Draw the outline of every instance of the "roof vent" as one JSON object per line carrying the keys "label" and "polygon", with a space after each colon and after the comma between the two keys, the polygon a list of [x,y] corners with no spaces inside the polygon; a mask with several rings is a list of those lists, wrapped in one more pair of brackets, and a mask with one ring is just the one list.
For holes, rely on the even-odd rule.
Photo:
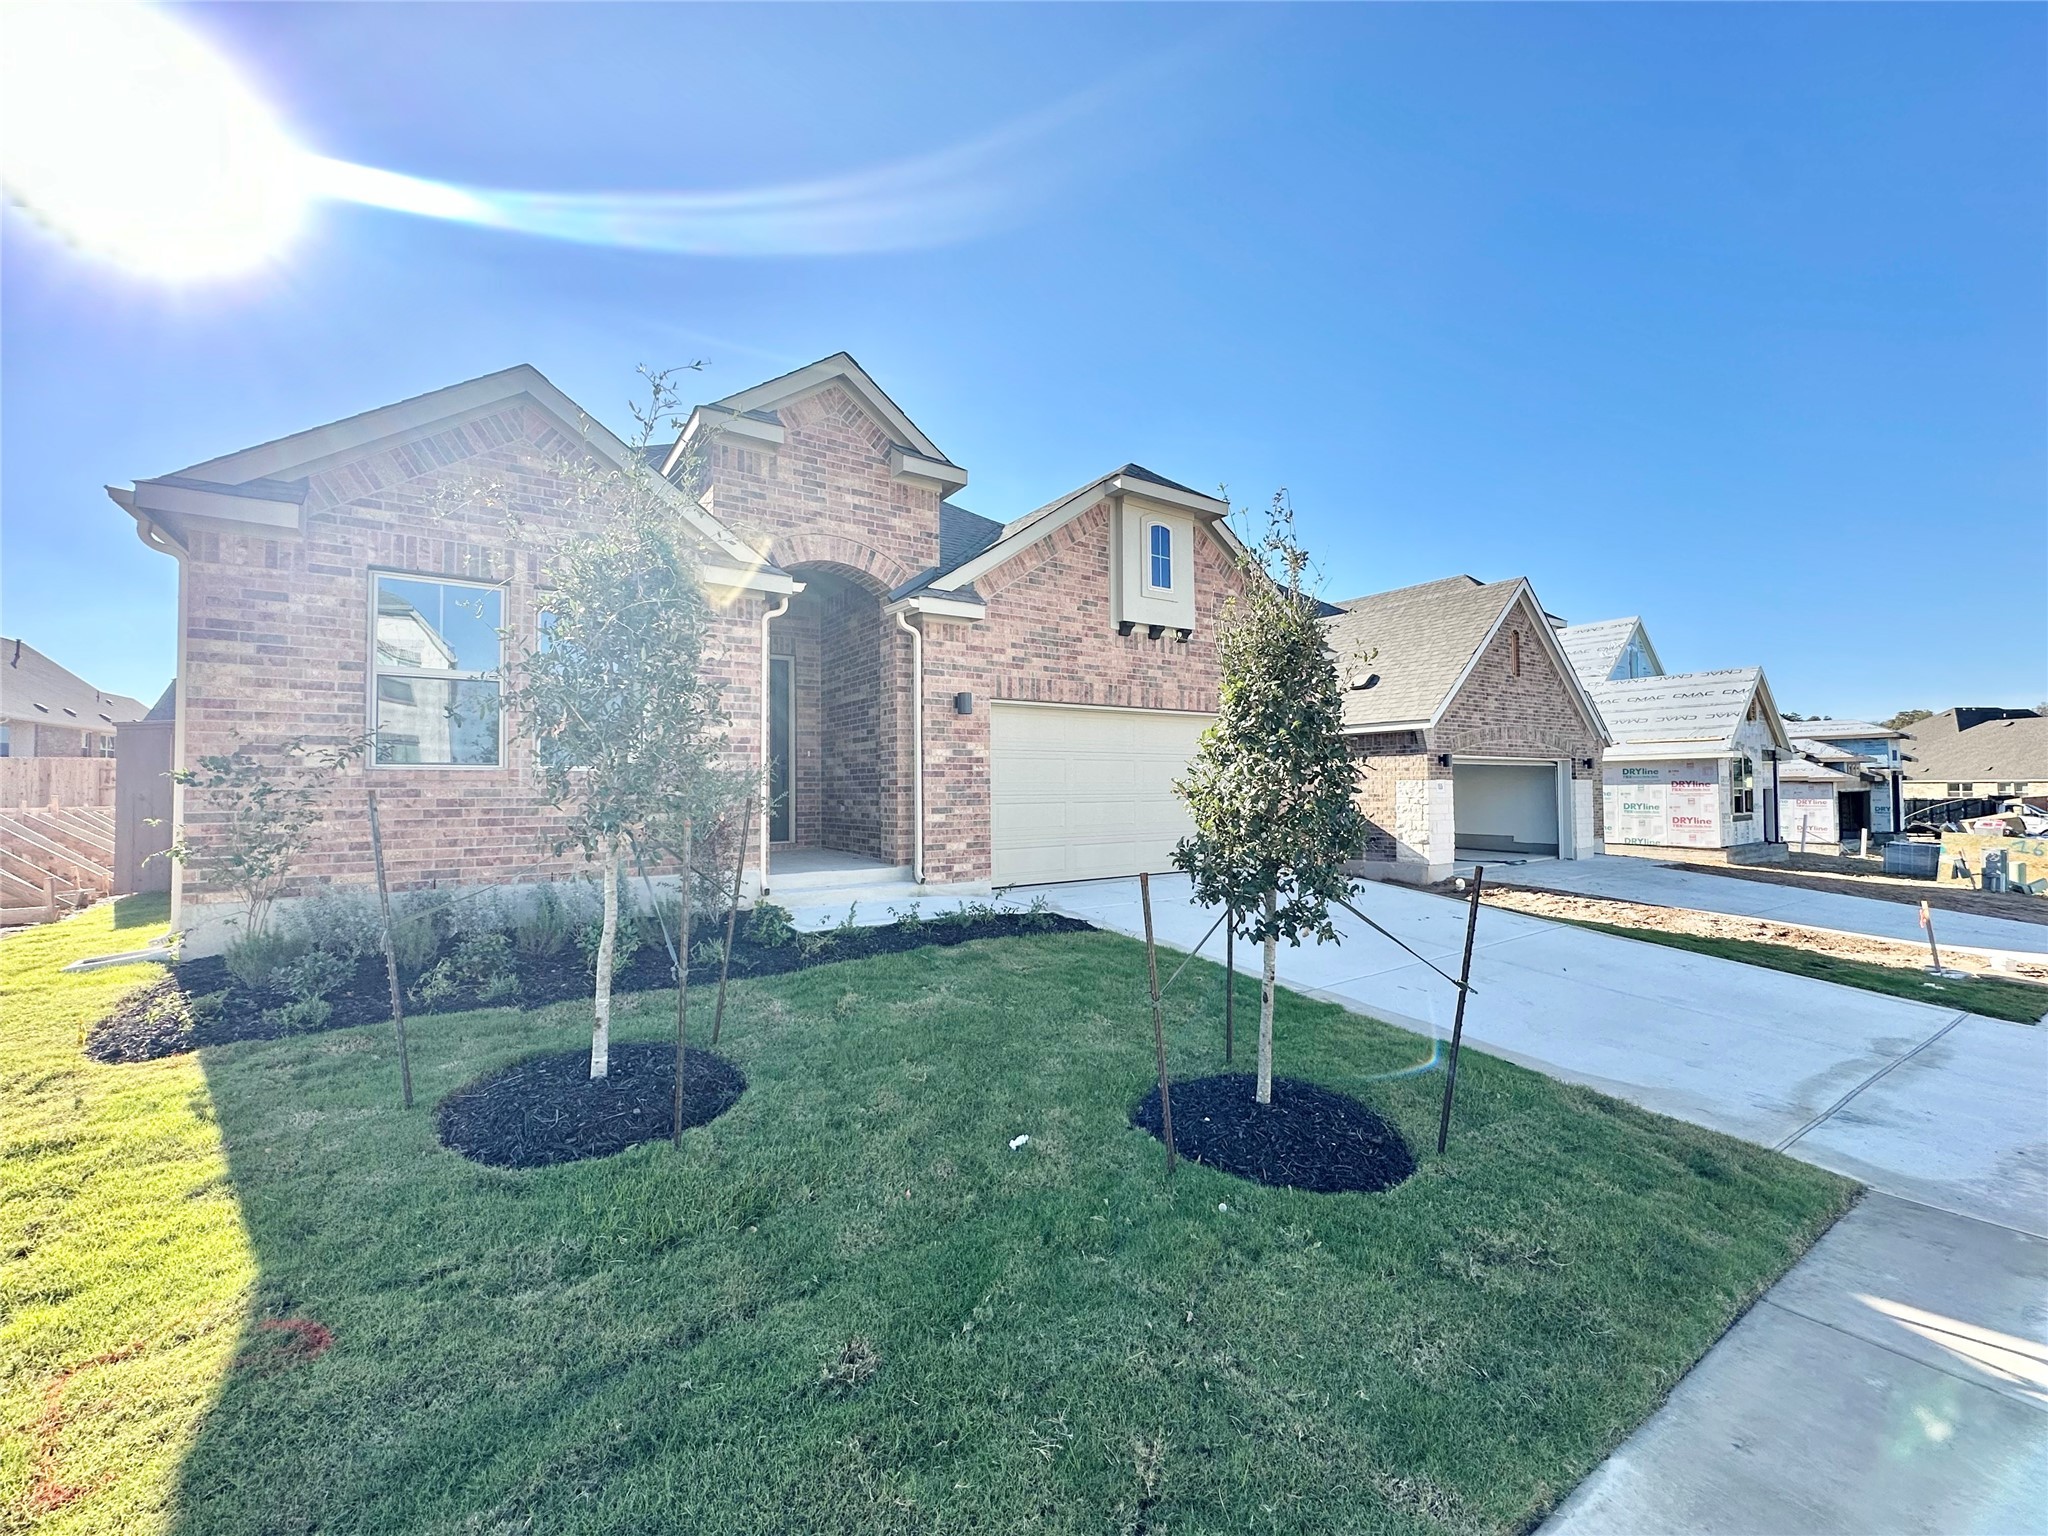
{"label": "roof vent", "polygon": [[1381,681],[1378,673],[1360,673],[1353,675],[1350,681],[1350,688],[1355,691],[1361,691],[1373,688]]}

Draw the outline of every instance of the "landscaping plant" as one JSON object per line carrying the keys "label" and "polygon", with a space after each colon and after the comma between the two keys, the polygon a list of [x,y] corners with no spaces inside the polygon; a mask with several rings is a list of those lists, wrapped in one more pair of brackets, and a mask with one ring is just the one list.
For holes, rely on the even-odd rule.
{"label": "landscaping plant", "polygon": [[1255,1100],[1271,1104],[1275,973],[1278,941],[1337,940],[1329,905],[1349,890],[1343,865],[1363,854],[1367,821],[1352,799],[1356,776],[1342,736],[1342,689],[1315,599],[1303,584],[1309,558],[1294,536],[1291,507],[1283,491],[1274,498],[1263,537],[1246,551],[1242,590],[1227,602],[1219,625],[1220,703],[1216,722],[1205,731],[1178,791],[1189,808],[1196,830],[1175,848],[1174,864],[1190,875],[1198,902],[1223,906],[1236,930],[1263,945],[1264,961]]}
{"label": "landscaping plant", "polygon": [[612,979],[620,941],[619,877],[627,854],[676,856],[682,828],[692,816],[706,824],[747,786],[724,763],[723,717],[716,674],[709,662],[711,608],[700,584],[685,495],[650,466],[646,450],[659,432],[681,426],[672,372],[648,373],[649,397],[633,409],[639,429],[623,468],[586,460],[560,465],[576,533],[547,555],[548,613],[536,641],[507,630],[518,657],[504,700],[520,732],[531,739],[545,796],[568,815],[555,849],[579,848],[597,864],[603,907],[594,953],[594,1002],[590,1076],[607,1076]]}

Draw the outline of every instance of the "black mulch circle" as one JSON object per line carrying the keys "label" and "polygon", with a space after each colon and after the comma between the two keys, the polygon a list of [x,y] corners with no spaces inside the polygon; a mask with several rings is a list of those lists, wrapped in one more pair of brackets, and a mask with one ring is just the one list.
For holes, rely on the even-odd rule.
{"label": "black mulch circle", "polygon": [[[1414,1172],[1414,1156],[1397,1129],[1364,1103],[1310,1082],[1275,1077],[1270,1105],[1256,1103],[1256,1078],[1249,1074],[1227,1074],[1170,1083],[1176,1150],[1179,1156],[1264,1184],[1313,1192],[1382,1191],[1401,1183]],[[1159,1090],[1156,1084],[1131,1112],[1130,1123],[1163,1140]]]}
{"label": "black mulch circle", "polygon": [[[443,1145],[473,1160],[493,1166],[531,1168],[611,1155],[642,1142],[671,1137],[675,1049],[668,1043],[628,1043],[610,1047],[607,1079],[591,1080],[587,1048],[527,1058],[476,1080],[445,1097],[436,1108],[437,1129]],[[684,1128],[706,1124],[732,1107],[747,1085],[734,1064],[706,1050],[690,1049],[686,1056],[683,1113]]]}

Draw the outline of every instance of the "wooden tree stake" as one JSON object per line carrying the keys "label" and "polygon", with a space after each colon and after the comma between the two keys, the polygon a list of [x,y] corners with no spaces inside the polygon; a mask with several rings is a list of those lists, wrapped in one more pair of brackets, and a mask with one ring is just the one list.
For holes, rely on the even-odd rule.
{"label": "wooden tree stake", "polygon": [[686,1060],[686,1032],[692,892],[692,822],[686,816],[683,822],[682,871],[680,887],[678,990],[675,1041],[675,1068],[672,1101],[672,1146],[679,1151],[681,1145],[684,1079]]}
{"label": "wooden tree stake", "polygon": [[396,1041],[400,1060],[403,1104],[405,1108],[413,1108],[413,1094],[409,1063],[409,1053],[394,940],[376,790],[372,788],[366,790],[373,856],[382,920],[382,937]]}
{"label": "wooden tree stake", "polygon": [[1226,916],[1226,967],[1227,973],[1225,1018],[1226,1028],[1226,1065],[1234,1060],[1234,1002],[1235,980],[1234,948],[1235,924],[1234,913]]}
{"label": "wooden tree stake", "polygon": [[[735,935],[738,907],[743,881],[753,814],[753,802],[751,798],[747,801],[741,820],[741,837],[729,907],[711,1040],[714,1049],[719,1041],[726,998],[727,982]],[[682,966],[687,967],[688,957],[685,953]]]}
{"label": "wooden tree stake", "polygon": [[1468,910],[1468,926],[1465,938],[1454,1021],[1454,1027],[1441,1112],[1437,1150],[1440,1156],[1445,1150],[1452,1107],[1466,1005],[1469,988],[1469,977],[1483,875],[1483,866],[1475,866]]}
{"label": "wooden tree stake", "polygon": [[1151,1007],[1160,1095],[1163,1137],[1165,1143],[1167,1172],[1171,1174],[1177,1164],[1171,1117],[1170,1090],[1166,1050],[1164,1043],[1161,1004],[1149,887],[1149,875],[1141,872],[1139,876],[1144,918]]}

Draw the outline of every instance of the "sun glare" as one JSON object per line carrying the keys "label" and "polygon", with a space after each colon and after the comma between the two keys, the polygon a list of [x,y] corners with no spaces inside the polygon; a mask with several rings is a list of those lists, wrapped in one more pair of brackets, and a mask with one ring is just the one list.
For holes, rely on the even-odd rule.
{"label": "sun glare", "polygon": [[277,254],[300,227],[313,194],[310,157],[287,137],[276,115],[219,55],[164,14],[134,3],[7,5],[0,58],[1,177],[10,200],[76,246],[131,270],[170,281],[246,272]]}

